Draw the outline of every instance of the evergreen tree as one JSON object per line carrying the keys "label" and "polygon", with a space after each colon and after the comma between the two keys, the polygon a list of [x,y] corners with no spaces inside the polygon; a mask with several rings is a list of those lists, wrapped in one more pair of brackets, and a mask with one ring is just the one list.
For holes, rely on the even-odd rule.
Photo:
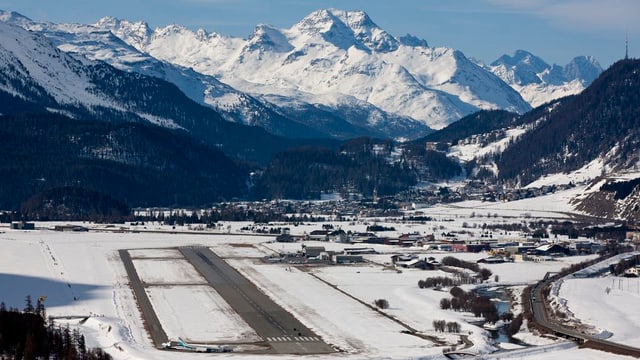
{"label": "evergreen tree", "polygon": [[25,303],[24,312],[29,313],[33,313],[34,311],[31,295],[27,295],[25,299]]}

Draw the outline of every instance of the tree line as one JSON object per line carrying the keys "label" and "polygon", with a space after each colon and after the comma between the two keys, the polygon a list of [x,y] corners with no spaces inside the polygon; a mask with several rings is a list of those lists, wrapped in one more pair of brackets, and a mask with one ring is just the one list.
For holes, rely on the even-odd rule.
{"label": "tree line", "polygon": [[25,300],[25,306],[23,310],[12,308],[7,308],[4,302],[0,303],[0,357],[4,358],[29,360],[34,359],[94,360],[111,360],[111,356],[100,349],[88,348],[84,337],[78,329],[71,329],[67,326],[63,327],[54,325],[53,321],[46,321],[46,311],[42,299],[38,299],[34,306],[31,296],[27,296]]}

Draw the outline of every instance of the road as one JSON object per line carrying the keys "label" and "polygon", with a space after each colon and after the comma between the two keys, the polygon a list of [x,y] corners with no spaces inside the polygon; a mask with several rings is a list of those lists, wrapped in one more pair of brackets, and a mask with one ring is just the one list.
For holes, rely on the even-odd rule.
{"label": "road", "polygon": [[236,312],[270,345],[273,352],[284,354],[323,354],[335,352],[332,347],[325,343],[314,333],[291,314],[285,310],[263,293],[245,277],[206,247],[180,247],[179,249],[187,260],[198,270],[209,283]]}
{"label": "road", "polygon": [[547,313],[546,300],[543,295],[543,289],[557,279],[552,277],[539,282],[533,286],[530,294],[531,310],[537,324],[555,334],[579,342],[581,346],[623,355],[633,356],[639,358],[640,356],[640,348],[637,348],[601,339],[594,337],[573,328],[564,326],[550,318]]}

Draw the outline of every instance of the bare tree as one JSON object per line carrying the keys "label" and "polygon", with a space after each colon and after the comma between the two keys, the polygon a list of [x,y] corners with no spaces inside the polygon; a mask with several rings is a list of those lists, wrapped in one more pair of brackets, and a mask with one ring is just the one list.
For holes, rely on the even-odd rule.
{"label": "bare tree", "polygon": [[453,333],[459,333],[461,328],[459,323],[455,322],[447,322],[446,324],[447,330],[448,332]]}
{"label": "bare tree", "polygon": [[447,298],[442,298],[440,301],[440,308],[444,310],[447,310],[451,308],[451,300]]}
{"label": "bare tree", "polygon": [[387,309],[389,306],[389,302],[385,299],[376,299],[374,302],[375,306],[381,309]]}

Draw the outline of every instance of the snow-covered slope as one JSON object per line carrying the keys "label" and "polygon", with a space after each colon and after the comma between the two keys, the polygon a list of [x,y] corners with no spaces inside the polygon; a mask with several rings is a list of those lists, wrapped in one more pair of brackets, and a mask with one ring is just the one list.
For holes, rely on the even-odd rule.
{"label": "snow-covered slope", "polygon": [[0,66],[3,70],[4,77],[10,75],[20,81],[22,84],[7,82],[0,83],[0,89],[13,94],[20,94],[22,85],[29,83],[38,85],[59,104],[81,104],[88,107],[96,105],[109,105],[108,101],[96,94],[95,88],[88,73],[79,61],[52,46],[46,39],[16,26],[0,22]]}
{"label": "snow-covered slope", "polygon": [[214,108],[229,121],[261,126],[273,133],[281,135],[290,135],[294,133],[302,137],[309,136],[318,137],[321,133],[281,116],[257,100],[222,83],[212,76],[203,75],[190,69],[158,60],[147,54],[141,52],[124,42],[109,31],[91,25],[73,24],[60,24],[33,21],[19,14],[0,11],[0,20],[19,26],[44,36],[62,51],[73,55],[79,60],[87,59],[107,62],[119,69],[164,79],[174,84],[191,99],[197,102]]}
{"label": "snow-covered slope", "polygon": [[161,78],[173,83],[191,99],[218,110],[227,120],[266,128],[270,132],[291,137],[326,136],[345,138],[364,135],[408,139],[424,136],[433,128],[441,128],[479,109],[502,109],[521,113],[556,98],[581,92],[602,70],[592,57],[578,57],[565,66],[549,65],[526,51],[517,51],[514,56],[503,56],[489,66],[479,66],[460,51],[448,48],[430,48],[426,41],[411,36],[395,37],[379,27],[363,11],[317,10],[287,30],[259,24],[247,39],[233,38],[202,30],[192,31],[176,24],[153,30],[145,23],[105,17],[94,25],[60,24],[33,21],[18,14],[0,11],[0,20],[18,25],[46,36],[61,50],[73,54],[81,61],[85,57],[106,62],[120,69]]}
{"label": "snow-covered slope", "polygon": [[[312,95],[299,93],[295,96],[269,98],[256,91],[253,97],[221,82],[213,76],[194,71],[190,66],[184,66],[157,59],[143,51],[143,46],[151,36],[176,37],[176,42],[185,45],[176,50],[180,53],[190,53],[189,45],[196,40],[208,39],[218,43],[218,48],[231,48],[243,40],[210,35],[203,31],[183,33],[183,28],[170,25],[155,35],[144,22],[133,23],[109,17],[104,18],[94,25],[60,24],[33,21],[19,14],[0,11],[0,19],[23,27],[46,36],[61,50],[95,60],[101,60],[123,70],[161,78],[173,83],[194,101],[214,108],[229,121],[263,127],[272,133],[289,137],[327,137],[348,138],[360,136],[403,138],[416,138],[432,132],[427,126],[408,117],[389,113],[366,102],[351,98],[341,98],[331,107],[318,107]],[[290,106],[308,98],[304,113],[299,112],[299,106]],[[192,40],[178,38],[185,34],[195,36]],[[272,99],[281,100],[271,104]]]}
{"label": "snow-covered slope", "polygon": [[58,49],[46,38],[36,33],[28,31],[18,26],[0,20],[0,66],[2,70],[0,90],[36,104],[47,107],[49,111],[60,112],[72,117],[87,113],[99,116],[106,108],[113,113],[126,114],[133,120],[145,120],[158,125],[170,128],[179,128],[180,126],[170,119],[148,112],[144,108],[132,106],[110,90],[105,91],[100,82],[102,77],[113,75],[99,63],[83,58],[76,58]]}
{"label": "snow-covered slope", "polygon": [[334,108],[336,104],[345,104],[344,97],[354,98],[368,103],[383,111],[418,120],[434,128],[440,128],[478,109],[499,108],[522,112],[531,108],[517,93],[492,74],[468,60],[461,52],[446,48],[429,48],[425,42],[409,37],[397,38],[380,28],[363,11],[343,11],[331,9],[313,12],[289,29],[280,29],[267,25],[258,25],[247,40],[227,37],[201,30],[194,32],[176,25],[151,30],[143,24],[106,18],[95,25],[111,31],[132,46],[157,58],[215,76],[237,89],[253,94],[294,97],[305,102],[315,101]]}
{"label": "snow-covered slope", "polygon": [[592,82],[603,70],[597,61],[592,57],[582,56],[576,57],[566,66],[550,65],[540,58],[524,50],[517,50],[513,56],[503,55],[486,68],[496,75],[520,93],[525,100],[535,107],[565,96],[578,94]]}

